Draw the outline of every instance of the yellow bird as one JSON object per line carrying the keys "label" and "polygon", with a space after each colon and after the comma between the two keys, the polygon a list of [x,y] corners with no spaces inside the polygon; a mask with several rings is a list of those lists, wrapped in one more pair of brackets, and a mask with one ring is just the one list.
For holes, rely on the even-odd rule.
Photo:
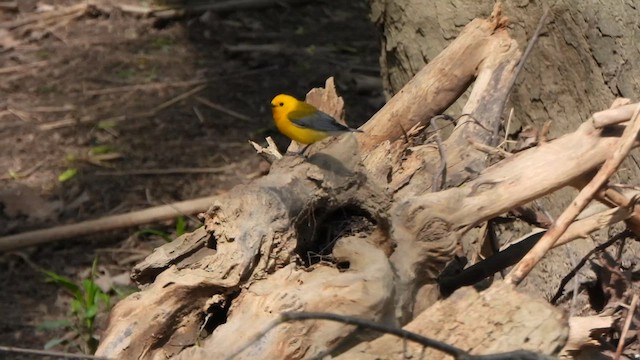
{"label": "yellow bird", "polygon": [[307,145],[298,154],[302,154],[308,146],[329,136],[337,135],[348,132],[363,132],[360,130],[351,128],[339,123],[331,116],[319,110],[312,105],[285,94],[280,94],[273,98],[271,102],[272,112],[275,124],[280,132],[296,142]]}

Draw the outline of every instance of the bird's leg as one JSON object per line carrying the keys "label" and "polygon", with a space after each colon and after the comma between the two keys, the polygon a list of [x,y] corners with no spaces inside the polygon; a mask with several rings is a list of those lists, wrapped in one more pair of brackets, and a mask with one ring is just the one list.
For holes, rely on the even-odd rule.
{"label": "bird's leg", "polygon": [[303,155],[304,153],[307,149],[308,148],[309,148],[311,144],[307,144],[302,150],[298,152],[298,155]]}
{"label": "bird's leg", "polygon": [[302,150],[296,152],[288,151],[285,154],[285,156],[304,156],[304,153],[311,144],[306,144],[308,145],[304,146]]}

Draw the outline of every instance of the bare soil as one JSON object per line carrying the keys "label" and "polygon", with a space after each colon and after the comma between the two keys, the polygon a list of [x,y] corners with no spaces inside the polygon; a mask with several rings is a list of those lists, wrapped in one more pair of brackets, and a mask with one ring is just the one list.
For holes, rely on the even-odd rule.
{"label": "bare soil", "polygon": [[[198,13],[177,19],[148,18],[120,10],[117,5],[146,5],[136,0],[118,0],[98,2],[100,6],[47,23],[33,23],[3,31],[3,24],[34,15],[38,11],[53,11],[84,3],[70,0],[19,0],[17,9],[0,10],[0,236],[75,222],[218,193],[262,175],[269,167],[257,156],[247,140],[263,143],[266,136],[273,136],[283,150],[288,141],[276,133],[270,117],[269,100],[281,91],[303,97],[310,88],[323,85],[326,78],[334,75],[347,104],[346,121],[354,127],[363,123],[383,104],[381,84],[356,85],[357,80],[379,77],[377,31],[368,19],[368,1],[313,2],[223,13]],[[60,333],[35,330],[43,321],[67,317],[69,297],[57,286],[46,282],[40,267],[77,280],[87,277],[94,256],[99,258],[101,275],[108,280],[124,276],[135,263],[164,241],[161,237],[138,233],[139,228],[106,233],[0,254],[0,345],[39,348]],[[211,168],[212,174],[131,175],[133,169]],[[212,108],[199,101],[198,97],[245,116],[240,118]],[[205,89],[165,107],[166,102],[191,91],[204,82]],[[174,222],[141,227],[175,232]],[[79,171],[70,179],[60,183],[58,176],[71,167]],[[90,152],[107,148],[110,160]],[[187,224],[192,230],[198,223],[192,218]]]}

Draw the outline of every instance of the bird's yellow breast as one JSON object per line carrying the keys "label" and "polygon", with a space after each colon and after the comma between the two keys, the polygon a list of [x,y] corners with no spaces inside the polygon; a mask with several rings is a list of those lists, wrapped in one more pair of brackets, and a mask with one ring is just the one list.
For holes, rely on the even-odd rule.
{"label": "bird's yellow breast", "polygon": [[304,144],[311,144],[326,138],[329,134],[325,132],[309,129],[301,128],[295,125],[289,120],[288,115],[289,111],[283,111],[283,108],[273,108],[273,116],[275,124],[279,131],[286,136],[295,141]]}
{"label": "bird's yellow breast", "polygon": [[293,124],[289,118],[289,114],[294,111],[313,112],[318,110],[313,107],[303,103],[291,96],[282,94],[275,97],[272,101],[272,112],[275,124],[280,132],[291,139],[299,143],[306,144],[310,144],[326,138],[329,134],[323,131],[300,127]]}

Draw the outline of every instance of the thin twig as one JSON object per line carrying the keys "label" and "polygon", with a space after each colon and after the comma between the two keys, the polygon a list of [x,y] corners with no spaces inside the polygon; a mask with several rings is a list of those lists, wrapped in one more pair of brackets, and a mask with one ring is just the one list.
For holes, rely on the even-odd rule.
{"label": "thin twig", "polygon": [[57,17],[62,17],[77,13],[85,13],[88,7],[88,4],[84,3],[69,6],[61,9],[48,12],[40,13],[35,13],[34,15],[26,16],[23,18],[11,21],[0,23],[0,28],[3,28],[11,30],[29,24],[36,22],[41,22],[50,20]]}
{"label": "thin twig", "polygon": [[623,349],[625,344],[625,340],[637,307],[639,298],[638,294],[634,294],[629,308],[627,314],[624,325],[621,332],[619,342],[616,351],[615,355],[614,360],[619,360]]}
{"label": "thin twig", "polygon": [[476,149],[490,155],[497,155],[501,156],[505,158],[512,156],[513,154],[499,147],[493,147],[476,141],[471,139],[467,138],[467,141]]}
{"label": "thin twig", "polygon": [[202,114],[198,108],[197,106],[193,106],[192,109],[194,112],[194,113],[200,122],[201,123],[205,123],[205,120]]}
{"label": "thin twig", "polygon": [[590,182],[584,187],[565,211],[560,216],[545,235],[513,269],[506,278],[505,281],[513,285],[519,284],[533,268],[552,247],[559,237],[562,235],[577,216],[588,204],[593,198],[596,193],[608,180],[612,176],[631,150],[640,130],[640,104],[639,104],[630,122],[625,129],[614,152],[605,162]]}
{"label": "thin twig", "polygon": [[234,167],[235,165],[232,164],[224,166],[219,167],[199,168],[178,168],[156,169],[144,169],[128,170],[104,172],[96,172],[95,175],[104,176],[116,176],[139,175],[158,175],[181,174],[192,174],[215,173],[222,173]]}
{"label": "thin twig", "polygon": [[67,112],[76,110],[76,106],[72,105],[64,105],[62,106],[41,106],[28,109],[20,109],[20,111],[34,113],[48,113]]}
{"label": "thin twig", "polygon": [[618,241],[627,237],[631,236],[633,234],[628,230],[626,230],[617,234],[607,241],[595,247],[586,254],[561,281],[555,294],[550,301],[551,305],[556,305],[557,301],[560,299],[563,294],[565,287],[568,283],[578,272],[587,262],[592,255],[600,251],[604,250]]}
{"label": "thin twig", "polygon": [[317,320],[329,320],[344,323],[350,325],[354,325],[393,335],[428,346],[458,358],[468,354],[461,349],[437,340],[431,339],[403,329],[384,325],[371,321],[337,314],[320,312],[284,312],[277,318],[272,321],[262,330],[254,336],[243,346],[226,357],[225,360],[229,360],[234,358],[259,340],[275,327],[283,323],[290,321]]}
{"label": "thin twig", "polygon": [[45,60],[41,61],[25,64],[10,66],[0,68],[0,75],[2,75],[15,72],[20,72],[26,69],[27,69],[35,67],[39,67],[47,65],[49,62],[48,60]]}
{"label": "thin twig", "polygon": [[39,130],[46,131],[81,124],[87,124],[97,122],[121,122],[129,119],[138,118],[145,118],[152,117],[162,110],[183,100],[204,89],[208,84],[204,84],[199,86],[177,96],[163,103],[148,111],[139,112],[128,115],[120,115],[97,121],[99,120],[92,117],[84,117],[80,119],[65,119],[41,124],[37,125]]}
{"label": "thin twig", "polygon": [[[432,181],[433,187],[432,185],[433,192],[437,192],[443,189],[446,183],[446,170],[447,166],[446,161],[446,155],[444,150],[444,146],[440,135],[440,131],[436,130],[434,134],[440,158],[440,162],[438,170],[435,174]],[[433,129],[437,129],[437,125],[435,122],[436,119],[441,118],[441,114],[432,118],[431,118],[430,122]]]}
{"label": "thin twig", "polygon": [[18,6],[17,1],[4,1],[0,2],[0,9],[9,10],[17,10],[18,8]]}
{"label": "thin twig", "polygon": [[251,122],[253,120],[247,116],[226,108],[221,105],[212,102],[208,100],[201,97],[195,97],[195,100],[213,109],[224,113],[237,119],[247,122]]}
{"label": "thin twig", "polygon": [[443,342],[420,335],[403,329],[380,324],[375,322],[354,317],[322,312],[284,312],[277,318],[272,321],[262,330],[253,336],[247,343],[237,350],[228,355],[224,360],[230,360],[240,354],[262,338],[271,330],[282,323],[290,321],[321,320],[328,320],[356,326],[396,336],[406,340],[415,342],[425,347],[429,347],[453,356],[456,360],[482,360],[547,359],[547,357],[543,355],[527,351],[515,351],[503,353],[484,355],[472,355],[461,349]]}
{"label": "thin twig", "polygon": [[276,160],[281,159],[283,156],[279,151],[273,139],[270,136],[266,138],[268,146],[265,148],[255,142],[249,140],[249,142],[254,148],[259,155],[264,158],[267,162],[272,163]]}
{"label": "thin twig", "polygon": [[213,201],[219,197],[216,196],[211,196],[178,202],[172,204],[153,207],[147,209],[103,217],[98,219],[85,221],[80,223],[58,226],[51,228],[32,231],[0,237],[0,253],[19,248],[37,245],[67,238],[76,238],[84,235],[93,234],[103,231],[115,230],[145,224],[172,219],[179,215],[187,213],[193,214],[202,212],[207,210]]}
{"label": "thin twig", "polygon": [[201,91],[207,87],[207,83],[194,88],[175,97],[157,106],[151,110],[147,112],[142,112],[143,117],[151,117],[155,115],[162,110],[167,108],[183,100],[188,98],[197,93]]}
{"label": "thin twig", "polygon": [[89,96],[97,96],[125,92],[144,90],[156,90],[171,87],[180,87],[201,85],[209,82],[211,80],[203,79],[195,79],[193,80],[171,82],[156,82],[121,86],[108,88],[84,91],[83,94]]}
{"label": "thin twig", "polygon": [[[527,60],[534,46],[539,38],[541,32],[550,10],[550,8],[546,8],[544,12],[537,25],[536,29],[528,43],[527,47],[519,61],[517,66],[515,70],[515,74],[512,78],[508,85],[508,89],[507,94],[511,93],[518,77],[522,71]],[[500,114],[503,112],[509,98],[510,97],[506,96],[502,104],[499,112],[496,113]],[[495,137],[497,140],[499,128],[497,126],[494,130],[494,139]]]}
{"label": "thin twig", "polygon": [[220,75],[215,75],[209,78],[188,80],[171,82],[155,82],[120,86],[100,89],[88,90],[84,91],[83,94],[89,96],[97,96],[132,91],[139,91],[156,90],[171,87],[180,87],[200,85],[226,79],[247,76],[277,69],[277,66],[266,66],[268,67],[243,71]]}
{"label": "thin twig", "polygon": [[12,171],[7,175],[0,176],[0,180],[8,180],[21,178],[25,178],[29,176],[39,169],[46,161],[43,160],[35,164],[35,165],[28,169],[23,171],[20,170],[16,171]]}
{"label": "thin twig", "polygon": [[64,352],[45,350],[31,349],[23,348],[8,346],[0,346],[0,352],[15,353],[30,354],[34,355],[51,356],[58,358],[71,358],[80,359],[103,360],[110,360],[109,358],[90,355],[84,354],[76,354]]}
{"label": "thin twig", "polygon": [[629,120],[630,116],[635,110],[637,103],[628,104],[622,105],[616,107],[616,99],[613,104],[611,108],[594,113],[591,118],[594,128],[599,129],[608,126],[625,122]]}

